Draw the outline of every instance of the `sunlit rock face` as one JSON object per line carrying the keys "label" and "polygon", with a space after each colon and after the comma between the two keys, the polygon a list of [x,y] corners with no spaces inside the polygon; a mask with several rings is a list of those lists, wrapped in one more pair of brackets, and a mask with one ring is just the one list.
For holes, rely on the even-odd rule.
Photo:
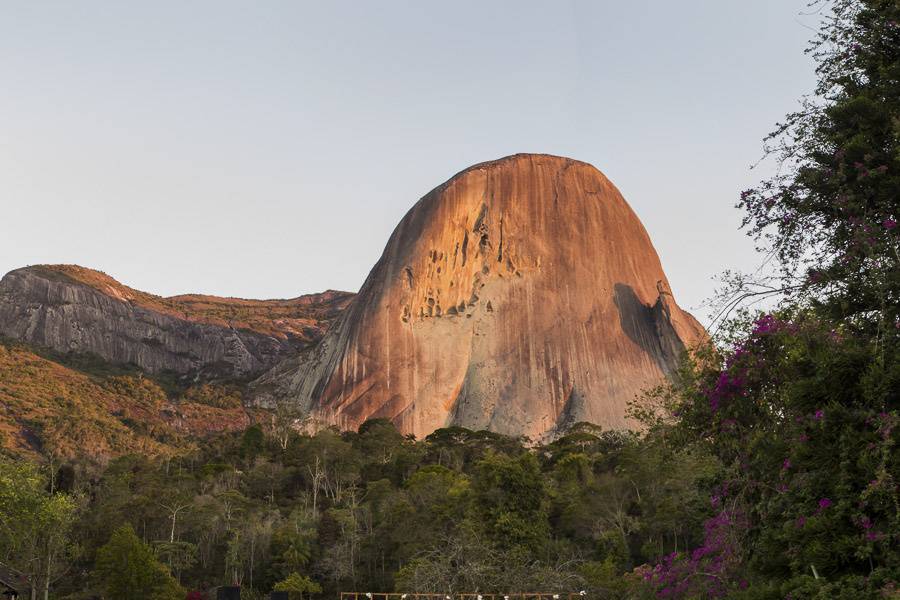
{"label": "sunlit rock face", "polygon": [[421,437],[441,427],[456,425],[536,438],[574,422],[589,421],[607,428],[633,427],[626,416],[627,403],[646,387],[656,384],[674,367],[683,349],[706,337],[702,326],[674,303],[658,257],[642,224],[612,183],[592,165],[548,155],[516,155],[468,168],[420,199],[400,222],[360,291],[341,318],[313,351],[295,362],[287,361],[263,377],[255,386],[258,401],[264,404],[279,400],[296,401],[320,419],[350,428],[376,416],[390,419],[404,432]]}
{"label": "sunlit rock face", "polygon": [[104,273],[74,265],[40,265],[14,270],[0,279],[0,335],[64,353],[89,353],[111,362],[134,364],[151,373],[171,372],[183,375],[245,378],[258,375],[283,359],[317,342],[329,325],[349,302],[352,294],[332,291],[285,300],[249,300],[198,295],[189,295],[164,298],[127,287]]}

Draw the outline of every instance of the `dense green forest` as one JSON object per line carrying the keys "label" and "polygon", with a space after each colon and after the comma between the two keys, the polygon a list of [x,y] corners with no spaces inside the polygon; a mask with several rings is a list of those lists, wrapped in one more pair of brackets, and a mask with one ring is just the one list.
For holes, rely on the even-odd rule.
{"label": "dense green forest", "polygon": [[[837,0],[820,4],[823,27],[810,49],[818,64],[819,88],[768,137],[778,174],[742,194],[738,204],[769,268],[763,276],[735,275],[726,287],[713,345],[690,352],[670,382],[634,402],[633,413],[645,425],[640,433],[602,431],[583,422],[548,444],[459,429],[439,430],[421,441],[403,437],[387,421],[368,421],[356,432],[297,433],[283,416],[162,459],[130,454],[100,465],[86,460],[33,463],[0,458],[0,561],[30,575],[44,597],[178,599],[223,583],[241,582],[245,599],[259,597],[276,586],[301,594],[333,598],[338,590],[441,592],[584,591],[589,598],[900,599],[900,155],[900,0]],[[759,298],[772,298],[774,308],[761,313],[739,308]]]}
{"label": "dense green forest", "polygon": [[617,589],[626,583],[617,576],[664,553],[698,545],[704,519],[712,513],[700,482],[712,482],[718,470],[713,459],[667,445],[664,439],[640,440],[634,435],[604,432],[584,423],[553,444],[529,450],[521,441],[494,434],[457,429],[439,430],[420,443],[400,435],[389,422],[369,420],[358,432],[342,433],[328,429],[311,436],[292,433],[285,439],[267,435],[256,426],[193,455],[162,461],[127,455],[102,468],[86,464],[68,464],[56,469],[53,483],[37,477],[32,468],[4,463],[3,482],[22,469],[36,481],[30,502],[15,501],[22,511],[40,506],[48,484],[57,489],[56,504],[70,502],[74,508],[46,506],[37,514],[17,514],[17,527],[55,525],[36,535],[33,563],[29,554],[15,566],[44,568],[41,553],[52,552],[56,594],[86,597],[101,593],[117,576],[115,568],[105,574],[101,559],[125,523],[187,589],[201,589],[239,581],[252,599],[250,590],[267,591],[293,573],[308,576],[330,594],[342,589],[444,591],[535,589],[544,590]]}

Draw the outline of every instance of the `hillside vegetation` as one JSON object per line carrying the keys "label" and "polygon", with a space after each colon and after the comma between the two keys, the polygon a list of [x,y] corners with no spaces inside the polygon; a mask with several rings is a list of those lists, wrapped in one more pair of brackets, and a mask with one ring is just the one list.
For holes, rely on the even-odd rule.
{"label": "hillside vegetation", "polygon": [[119,585],[102,564],[103,548],[129,537],[131,546],[146,545],[186,589],[202,591],[234,581],[243,585],[243,597],[260,598],[282,580],[310,577],[332,598],[339,590],[498,591],[529,589],[609,593],[642,588],[642,578],[632,570],[662,553],[699,544],[702,519],[712,512],[700,486],[718,471],[714,459],[631,435],[607,432],[586,424],[577,425],[568,436],[551,445],[529,449],[522,440],[459,428],[439,430],[421,442],[402,436],[387,420],[368,421],[358,432],[320,431],[311,436],[290,432],[283,437],[254,426],[239,434],[224,435],[181,457],[152,459],[137,454],[112,460],[104,469],[78,460],[59,469],[52,478],[67,496],[82,499],[70,532],[80,547],[68,560],[68,574],[56,588],[62,597],[84,598]]}
{"label": "hillside vegetation", "polygon": [[241,405],[240,394],[237,390],[209,384],[181,390],[170,386],[165,381],[148,378],[137,370],[113,366],[87,356],[73,356],[66,359],[13,342],[0,340],[0,445],[6,453],[20,456],[52,455],[61,458],[86,457],[105,459],[127,453],[136,453],[152,456],[169,456],[193,447],[196,439],[211,432],[245,428],[251,421]]}

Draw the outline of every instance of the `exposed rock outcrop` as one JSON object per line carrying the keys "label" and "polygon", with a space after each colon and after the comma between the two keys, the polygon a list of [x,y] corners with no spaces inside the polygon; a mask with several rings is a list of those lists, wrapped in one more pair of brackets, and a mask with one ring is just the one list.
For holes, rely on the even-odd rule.
{"label": "exposed rock outcrop", "polygon": [[706,337],[702,326],[674,303],[657,255],[643,226],[615,187],[593,166],[573,160],[545,155],[518,155],[470,167],[423,197],[400,222],[356,298],[319,345],[301,358],[285,361],[254,384],[257,402],[293,401],[327,422],[351,428],[372,417],[389,417],[403,432],[423,436],[438,428],[453,425],[537,437],[573,421],[589,421],[610,428],[629,427],[625,405],[644,388],[660,381],[674,366],[682,349]]}
{"label": "exposed rock outcrop", "polygon": [[353,296],[343,292],[329,292],[287,300],[247,300],[206,296],[182,296],[163,298],[129,288],[100,272],[71,265],[27,267],[10,272],[0,280],[0,335],[63,352],[90,352],[112,362],[135,364],[149,372],[204,373],[215,376],[244,377],[255,375],[273,366],[280,360],[316,342]]}

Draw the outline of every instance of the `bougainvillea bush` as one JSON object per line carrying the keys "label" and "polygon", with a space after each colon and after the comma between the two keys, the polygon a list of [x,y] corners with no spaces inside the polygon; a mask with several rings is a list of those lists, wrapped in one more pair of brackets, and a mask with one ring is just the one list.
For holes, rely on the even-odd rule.
{"label": "bougainvillea bush", "polygon": [[744,211],[744,225],[766,254],[776,259],[781,268],[781,284],[832,317],[896,328],[900,314],[900,275],[898,271],[900,175],[900,4],[895,0],[838,0],[811,2],[822,13],[823,27],[809,50],[818,63],[819,82],[815,94],[804,99],[800,110],[789,115],[768,138],[769,150],[779,162],[778,175],[742,193],[738,207]]}
{"label": "bougainvillea bush", "polygon": [[686,552],[668,555],[644,576],[660,598],[723,597],[796,597],[835,597],[834,583],[850,585],[856,594],[878,594],[900,575],[900,455],[897,451],[900,426],[897,403],[900,392],[900,363],[878,341],[835,328],[811,314],[760,315],[743,339],[724,354],[696,360],[685,369],[675,386],[671,410],[679,418],[669,437],[686,444],[699,445],[726,465],[723,477],[710,491],[710,517],[705,524],[703,544]]}
{"label": "bougainvillea bush", "polygon": [[672,418],[667,435],[673,443],[701,447],[721,462],[723,475],[709,490],[709,514],[702,543],[691,550],[669,554],[641,572],[647,590],[658,598],[900,598],[900,453],[900,226],[900,2],[896,0],[836,0],[811,3],[822,19],[821,31],[809,49],[818,64],[819,87],[767,140],[779,166],[778,175],[741,194],[738,205],[745,213],[744,225],[767,257],[779,267],[763,289],[782,297],[772,312],[733,318],[718,345],[698,350],[663,397]]}

